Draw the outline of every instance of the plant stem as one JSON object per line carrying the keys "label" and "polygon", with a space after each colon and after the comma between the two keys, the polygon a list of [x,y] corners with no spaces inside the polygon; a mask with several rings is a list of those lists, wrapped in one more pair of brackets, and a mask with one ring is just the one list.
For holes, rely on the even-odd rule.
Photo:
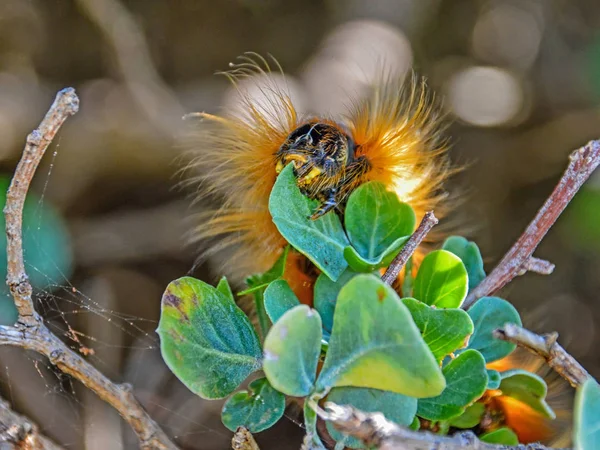
{"label": "plant stem", "polygon": [[493,331],[496,338],[511,342],[536,354],[544,358],[549,366],[572,385],[574,387],[578,387],[591,377],[584,367],[557,342],[558,337],[558,333],[554,332],[541,336],[517,325],[508,323],[503,328]]}
{"label": "plant stem", "polygon": [[438,219],[434,215],[433,210],[428,212],[426,212],[419,226],[406,243],[400,252],[391,263],[382,277],[382,279],[386,284],[391,285],[397,279],[400,272],[408,260],[416,250],[418,246],[433,227],[438,223]]}

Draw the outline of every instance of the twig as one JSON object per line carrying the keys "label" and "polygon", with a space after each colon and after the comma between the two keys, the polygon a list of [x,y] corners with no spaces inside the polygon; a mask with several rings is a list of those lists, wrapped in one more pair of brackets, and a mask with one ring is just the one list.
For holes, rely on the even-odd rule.
{"label": "twig", "polygon": [[232,450],[260,450],[253,436],[247,428],[239,426],[235,432],[232,439]]}
{"label": "twig", "polygon": [[382,279],[386,284],[391,285],[398,277],[399,273],[410,257],[415,251],[418,246],[433,227],[438,223],[438,219],[434,215],[433,210],[428,212],[426,212],[419,226],[406,243],[400,252],[391,263],[382,277]]}
{"label": "twig", "polygon": [[[462,307],[466,310],[478,299],[496,292],[530,267],[536,267],[536,264],[530,264],[529,261],[540,242],[582,185],[600,163],[600,141],[591,141],[583,147],[571,153],[569,165],[552,193],[518,240],[515,243],[492,272],[469,294]],[[549,262],[545,269],[549,269]]]}
{"label": "twig", "polygon": [[336,428],[342,432],[360,440],[369,447],[374,447],[380,450],[396,450],[400,449],[407,450],[550,450],[541,444],[533,444],[512,446],[489,444],[481,441],[470,431],[458,433],[452,436],[444,436],[422,431],[413,431],[388,421],[382,413],[365,413],[347,405],[342,406],[327,402],[324,410],[320,408],[316,412],[322,419],[331,421]]}
{"label": "twig", "polygon": [[39,450],[61,450],[64,449],[48,438],[40,433],[38,427],[29,419],[18,414],[11,409],[9,404],[0,398],[0,448],[5,448],[2,444],[10,444],[12,448],[16,449]]}
{"label": "twig", "polygon": [[79,107],[79,100],[73,88],[68,88],[59,92],[54,102],[37,129],[28,135],[22,157],[17,166],[15,173],[8,190],[4,212],[6,223],[7,245],[7,278],[6,282],[14,299],[19,315],[19,320],[23,325],[30,326],[36,325],[40,320],[35,311],[31,297],[32,289],[24,268],[22,242],[22,213],[25,200],[34,173],[48,146],[67,117],[76,113]]}
{"label": "twig", "polygon": [[79,101],[74,89],[68,88],[58,93],[54,102],[38,128],[28,136],[25,148],[10,185],[4,212],[6,221],[8,270],[7,281],[19,313],[18,321],[14,327],[6,326],[0,327],[0,345],[11,345],[35,351],[45,356],[62,371],[74,377],[104,400],[113,406],[130,425],[139,438],[142,449],[173,449],[177,448],[137,401],[133,395],[129,386],[115,384],[67,346],[46,327],[41,317],[35,311],[32,299],[32,288],[25,271],[22,246],[22,216],[24,201],[30,184],[42,156],[58,130],[67,117],[77,112]]}
{"label": "twig", "polygon": [[558,333],[554,332],[541,336],[519,326],[508,323],[502,328],[494,331],[494,336],[499,339],[511,342],[534,353],[544,358],[549,366],[573,386],[576,387],[584,383],[587,379],[591,377],[584,367],[557,342]]}
{"label": "twig", "polygon": [[543,275],[548,275],[552,274],[555,268],[555,265],[549,261],[531,256],[528,260],[524,263],[522,268],[518,275],[522,275],[529,271],[530,272],[534,272]]}

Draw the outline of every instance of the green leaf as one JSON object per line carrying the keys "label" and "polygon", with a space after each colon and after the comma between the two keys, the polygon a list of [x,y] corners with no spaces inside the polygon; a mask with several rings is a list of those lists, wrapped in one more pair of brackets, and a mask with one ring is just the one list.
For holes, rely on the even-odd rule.
{"label": "green leaf", "polygon": [[446,381],[446,388],[438,397],[419,399],[417,416],[430,420],[448,420],[458,416],[463,413],[465,407],[481,397],[485,391],[488,381],[484,358],[480,353],[474,350],[467,350],[444,367],[443,371]]}
{"label": "green leaf", "polygon": [[428,254],[423,260],[414,281],[413,293],[414,297],[429,305],[435,306],[439,308],[459,308],[466,296],[468,289],[468,276],[464,265],[459,257],[445,250],[436,250]]}
{"label": "green leaf", "polygon": [[[408,426],[413,422],[417,408],[417,399],[391,392],[372,389],[347,387],[333,388],[327,397],[327,401],[332,402],[338,405],[350,405],[364,412],[380,412],[390,421],[403,426]],[[326,423],[328,431],[332,438],[350,448],[366,448],[362,442],[355,438],[347,436],[335,429],[331,422]]]}
{"label": "green leaf", "polygon": [[287,395],[301,397],[308,395],[312,390],[316,375],[317,365],[321,349],[322,326],[320,317],[316,311],[305,305],[299,305],[288,311],[273,325],[264,342],[264,354],[263,369],[267,378],[273,387]]}
{"label": "green leaf", "polygon": [[235,299],[234,297],[231,289],[226,277],[222,277],[217,285],[216,289],[224,295],[230,300],[235,303]]}
{"label": "green leaf", "polygon": [[232,392],[253,372],[260,368],[262,353],[257,335],[248,318],[232,300],[215,288],[199,280],[189,277],[184,277],[170,283],[162,297],[160,322],[157,331],[160,337],[162,356],[169,368],[191,391],[203,398],[210,399],[223,398]]}
{"label": "green leaf", "polygon": [[287,282],[282,279],[278,279],[269,284],[264,293],[264,303],[266,311],[272,323],[274,323],[278,321],[284,313],[296,306],[300,305],[300,302]]}
{"label": "green leaf", "polygon": [[361,274],[354,277],[341,289],[336,306],[333,328],[325,361],[317,385],[323,389],[336,386],[350,386],[371,388],[390,391],[418,398],[439,394],[445,387],[444,377],[433,355],[423,340],[408,310],[391,287],[382,282],[380,278],[372,275]]}
{"label": "green leaf", "polygon": [[517,311],[509,302],[497,297],[482,297],[467,311],[474,324],[474,332],[469,341],[468,348],[477,350],[482,353],[487,363],[498,360],[512,353],[517,345],[496,338],[492,335],[494,330],[502,327],[507,323],[512,323],[520,326],[522,325],[520,317]]}
{"label": "green leaf", "polygon": [[238,427],[242,426],[248,429],[252,433],[258,433],[271,427],[282,417],[285,410],[285,396],[273,388],[268,382],[267,378],[260,378],[251,382],[248,387],[249,391],[242,391],[234,393],[225,403],[222,408],[221,417],[223,424],[230,430],[235,432]]}
{"label": "green leaf", "polygon": [[347,282],[358,274],[350,269],[347,269],[338,279],[337,281],[333,281],[324,274],[320,274],[315,283],[314,290],[314,306],[321,316],[324,330],[330,333],[332,329],[334,313],[338,295],[341,289]]}
{"label": "green leaf", "polygon": [[295,179],[292,165],[288,164],[279,175],[271,192],[269,203],[269,211],[278,230],[287,241],[301,253],[308,257],[318,268],[334,281],[344,272],[348,265],[343,255],[344,249],[349,243],[338,216],[332,212],[312,221],[310,217],[318,205],[317,200],[311,200],[301,194]]}
{"label": "green leaf", "polygon": [[413,255],[407,261],[404,268],[404,278],[402,283],[401,292],[402,297],[411,297],[413,288],[414,281],[413,272]]}
{"label": "green leaf", "polygon": [[345,228],[351,244],[344,249],[344,257],[354,271],[370,273],[379,268],[388,266],[410,236],[415,226],[416,216],[411,206],[399,200],[397,194],[387,191],[384,184],[377,182],[369,182],[362,185],[351,194],[344,214]]}
{"label": "green leaf", "polygon": [[371,259],[364,258],[351,246],[347,246],[344,250],[344,257],[353,271],[364,273],[370,273],[380,268],[389,266],[392,261],[401,249],[410,236],[404,236],[393,242],[387,250],[377,258]]}
{"label": "green leaf", "polygon": [[488,384],[487,389],[498,389],[500,386],[501,380],[501,376],[499,372],[495,370],[491,369],[487,369],[488,377]]}
{"label": "green leaf", "polygon": [[[71,275],[73,268],[73,258],[71,237],[67,226],[59,211],[52,206],[51,201],[41,199],[32,192],[28,192],[23,208],[22,227],[23,232],[22,239],[25,265],[32,287],[37,291],[50,292],[64,285]],[[0,295],[0,325],[13,325],[17,319],[17,311],[8,287],[5,282],[7,274],[7,259],[6,255],[7,243],[6,235],[3,231],[0,235]],[[0,176],[0,209],[4,208],[10,180],[8,176]],[[0,229],[5,230],[5,220],[4,215],[0,213]]]}
{"label": "green leaf", "polygon": [[344,218],[345,226],[349,240],[360,256],[368,260],[374,260],[380,257],[400,238],[410,236],[414,230],[416,219],[415,214],[411,206],[400,201],[396,193],[387,191],[385,185],[379,182],[369,182],[363,184],[354,191],[349,198],[345,211]]}
{"label": "green leaf", "polygon": [[518,437],[511,429],[506,427],[503,427],[498,429],[484,434],[479,437],[480,440],[487,443],[492,444],[506,445],[515,446],[519,444]]}
{"label": "green leaf", "polygon": [[484,413],[486,408],[483,403],[476,402],[467,408],[461,415],[454,418],[450,420],[449,425],[456,428],[465,429],[473,428],[479,424]]}
{"label": "green leaf", "polygon": [[420,421],[418,417],[416,416],[415,416],[412,422],[409,426],[409,429],[416,431],[418,431],[420,428]]}
{"label": "green leaf", "polygon": [[445,356],[466,345],[469,336],[473,333],[473,324],[469,316],[465,311],[458,309],[435,309],[413,298],[406,298],[401,300],[409,310],[415,323],[421,332],[423,338],[429,347],[436,359],[440,362]]}
{"label": "green leaf", "polygon": [[283,252],[272,267],[266,273],[252,275],[246,279],[246,283],[249,288],[238,293],[238,296],[246,295],[265,288],[273,281],[283,276],[284,274],[286,264],[289,253],[289,246],[285,246]]}
{"label": "green leaf", "polygon": [[484,279],[486,275],[484,270],[483,261],[480,251],[476,243],[469,241],[463,237],[457,236],[452,236],[447,238],[443,245],[443,249],[451,252],[460,258],[464,264],[468,274],[469,284],[469,290],[473,289]]}
{"label": "green leaf", "polygon": [[573,438],[576,450],[591,450],[600,448],[600,386],[594,379],[589,378],[584,384],[577,389],[575,398],[574,417],[574,431]]}
{"label": "green leaf", "polygon": [[521,369],[515,369],[500,373],[501,381],[499,389],[507,396],[514,398],[526,404],[546,418],[553,419],[556,417],[553,411],[546,402],[545,399],[547,392],[547,386],[544,380],[539,376]]}

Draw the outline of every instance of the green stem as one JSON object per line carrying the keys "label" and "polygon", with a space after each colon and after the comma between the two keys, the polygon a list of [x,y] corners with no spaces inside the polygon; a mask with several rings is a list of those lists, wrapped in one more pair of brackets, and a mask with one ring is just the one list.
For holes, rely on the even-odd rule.
{"label": "green stem", "polygon": [[265,289],[262,289],[254,293],[254,296],[259,325],[262,337],[263,341],[264,340],[270,328],[270,320],[267,315],[266,310],[264,304],[264,293]]}

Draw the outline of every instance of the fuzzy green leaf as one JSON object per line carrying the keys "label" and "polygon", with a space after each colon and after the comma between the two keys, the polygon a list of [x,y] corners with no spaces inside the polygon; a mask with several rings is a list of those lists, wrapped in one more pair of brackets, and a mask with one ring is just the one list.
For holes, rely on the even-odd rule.
{"label": "fuzzy green leaf", "polygon": [[457,236],[452,236],[447,238],[443,245],[443,249],[451,252],[460,258],[463,262],[468,273],[469,285],[469,290],[473,289],[484,279],[486,275],[484,270],[483,261],[480,251],[476,243],[469,241],[463,237]]}
{"label": "fuzzy green leaf", "polygon": [[242,426],[248,429],[252,433],[258,433],[271,427],[282,417],[285,410],[285,396],[273,388],[268,382],[267,378],[260,378],[251,382],[248,387],[249,391],[240,391],[233,394],[225,403],[222,408],[221,417],[223,424],[230,430],[235,432],[238,427]]}
{"label": "fuzzy green leaf", "polygon": [[384,184],[377,182],[369,182],[363,184],[352,193],[345,208],[344,221],[349,240],[360,256],[367,260],[375,260],[381,257],[386,251],[391,246],[400,238],[412,235],[415,226],[416,216],[411,206],[400,201],[396,193],[387,191]]}
{"label": "fuzzy green leaf", "polygon": [[435,309],[413,298],[406,298],[402,300],[404,304],[410,311],[414,321],[421,332],[423,337],[436,359],[440,361],[446,356],[465,345],[469,336],[473,333],[473,324],[469,316],[465,311],[458,309]]}
{"label": "fuzzy green leaf", "polygon": [[317,385],[321,390],[336,386],[347,386],[362,387],[385,390],[411,396],[416,398],[438,395],[445,388],[445,381],[438,364],[423,339],[408,310],[391,287],[382,282],[380,278],[372,275],[361,274],[354,277],[341,289],[336,306],[333,328],[325,361]]}
{"label": "fuzzy green leaf", "polygon": [[438,397],[420,399],[418,403],[418,410],[417,415],[426,419],[438,421],[451,419],[462,414],[467,406],[482,396],[488,383],[488,377],[483,356],[475,350],[467,350],[444,367],[443,371],[446,381],[446,388]]}
{"label": "fuzzy green leaf", "polygon": [[574,414],[574,429],[573,438],[576,450],[590,450],[600,448],[600,386],[594,379],[590,378],[581,386],[576,391]]}
{"label": "fuzzy green leaf", "polygon": [[216,289],[224,295],[230,300],[235,303],[235,299],[234,297],[230,286],[226,278],[227,277],[222,277],[216,287]]}
{"label": "fuzzy green leaf", "polygon": [[320,274],[316,281],[314,288],[314,307],[319,313],[323,323],[323,327],[327,332],[331,333],[336,302],[341,289],[347,282],[358,274],[350,269],[347,269],[338,279],[337,281],[333,281],[324,274]]}
{"label": "fuzzy green leaf", "polygon": [[500,373],[501,381],[499,389],[507,396],[514,398],[526,404],[546,418],[553,419],[556,417],[553,411],[546,402],[545,399],[547,392],[547,386],[544,380],[538,375],[519,369],[515,369]]}
{"label": "fuzzy green leaf", "polygon": [[472,428],[479,424],[483,415],[485,411],[485,407],[484,403],[477,402],[466,408],[466,409],[461,415],[454,418],[450,420],[449,425],[452,427],[463,429],[467,429]]}
{"label": "fuzzy green leaf", "polygon": [[266,311],[272,323],[276,323],[284,313],[301,304],[287,282],[282,279],[278,279],[269,284],[264,293],[264,302]]}
{"label": "fuzzy green leaf", "polygon": [[480,441],[492,444],[515,446],[519,444],[518,437],[509,427],[503,427],[498,429],[484,434],[479,437]]}
{"label": "fuzzy green leaf", "polygon": [[160,337],[162,356],[169,368],[192,392],[206,399],[222,398],[234,391],[246,377],[261,367],[262,353],[257,335],[248,318],[232,300],[215,288],[199,280],[189,277],[184,277],[170,283],[162,297],[160,322],[157,331]]}
{"label": "fuzzy green leaf", "polygon": [[468,276],[464,265],[459,257],[445,250],[436,250],[428,254],[423,260],[414,281],[413,294],[415,298],[429,305],[441,308],[459,308],[466,296],[468,289]]}
{"label": "fuzzy green leaf", "polygon": [[[417,406],[417,399],[392,392],[373,389],[347,387],[333,388],[327,397],[327,401],[340,405],[350,405],[364,412],[380,412],[390,421],[403,426],[410,426],[415,417]],[[326,423],[329,434],[339,443],[343,443],[346,447],[353,448],[366,448],[363,443],[355,438],[347,436],[335,429],[331,422]]]}
{"label": "fuzzy green leaf", "polygon": [[494,330],[502,327],[507,323],[512,323],[520,326],[522,325],[520,317],[516,309],[507,301],[497,297],[482,297],[467,311],[474,324],[474,332],[469,341],[468,348],[477,350],[482,353],[487,363],[501,359],[514,351],[516,345],[496,338],[492,335]]}
{"label": "fuzzy green leaf", "polygon": [[293,247],[306,256],[323,272],[334,281],[344,272],[348,265],[343,255],[344,249],[349,243],[339,218],[335,213],[329,213],[315,220],[311,220],[310,217],[318,205],[317,201],[308,199],[300,192],[293,171],[293,167],[290,163],[279,175],[271,192],[269,203],[269,209],[276,227],[282,235]]}
{"label": "fuzzy green leaf", "polygon": [[299,305],[284,313],[271,328],[264,342],[264,354],[263,369],[267,378],[273,387],[287,395],[300,397],[308,395],[311,391],[315,380],[317,365],[321,349],[322,327],[321,320],[317,312],[305,305]]}
{"label": "fuzzy green leaf", "polygon": [[344,250],[344,257],[353,271],[364,273],[370,273],[382,267],[387,267],[399,252],[410,236],[404,236],[395,241],[377,258],[369,259],[362,257],[354,247],[348,245]]}

